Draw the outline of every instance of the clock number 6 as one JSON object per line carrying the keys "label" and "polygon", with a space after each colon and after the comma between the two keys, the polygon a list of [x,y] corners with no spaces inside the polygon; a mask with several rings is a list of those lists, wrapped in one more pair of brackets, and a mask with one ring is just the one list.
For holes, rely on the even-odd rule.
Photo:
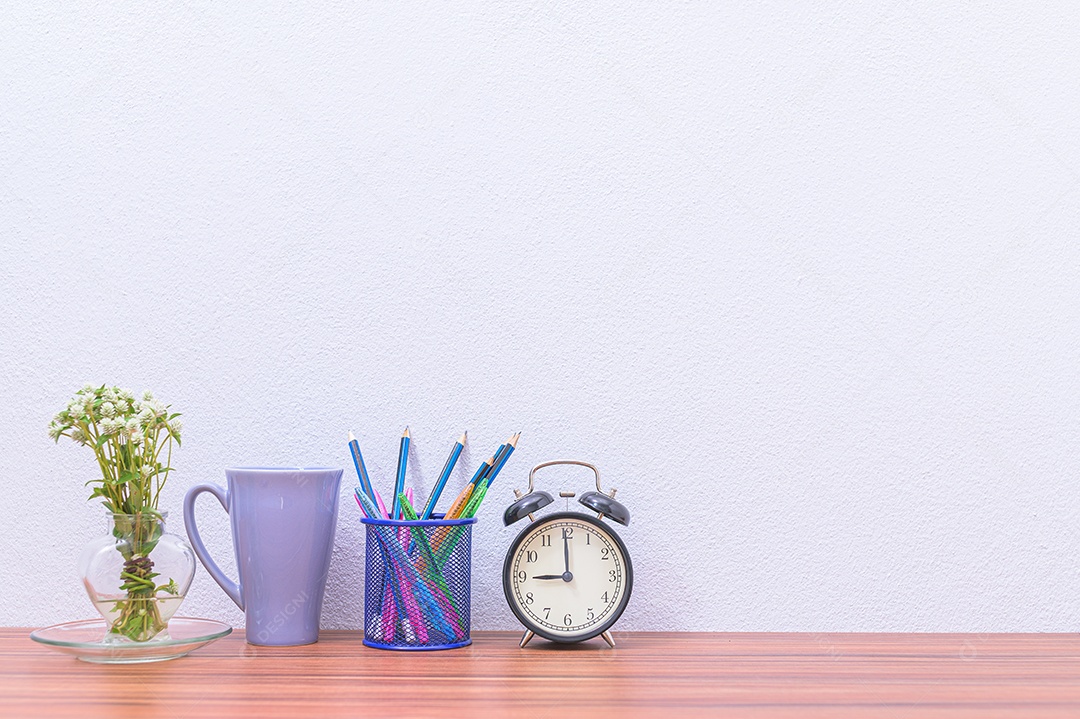
{"label": "clock number 6", "polygon": [[571,614],[567,613],[564,617],[564,625],[569,626],[573,624]]}

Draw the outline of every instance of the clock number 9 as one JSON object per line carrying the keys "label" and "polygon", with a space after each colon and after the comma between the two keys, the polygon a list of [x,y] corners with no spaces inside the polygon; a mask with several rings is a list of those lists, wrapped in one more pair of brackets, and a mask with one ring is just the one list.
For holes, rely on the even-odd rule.
{"label": "clock number 9", "polygon": [[524,583],[527,579],[527,575],[525,571],[519,571],[517,574],[518,581],[522,583]]}

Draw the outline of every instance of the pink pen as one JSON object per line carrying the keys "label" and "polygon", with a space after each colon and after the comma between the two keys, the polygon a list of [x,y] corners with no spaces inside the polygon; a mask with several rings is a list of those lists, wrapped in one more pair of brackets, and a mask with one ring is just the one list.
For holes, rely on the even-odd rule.
{"label": "pink pen", "polygon": [[385,586],[382,608],[382,635],[381,639],[389,643],[393,641],[395,624],[393,591],[388,581]]}
{"label": "pink pen", "polygon": [[374,490],[377,504],[379,509],[383,516],[382,518],[388,519],[389,515],[387,511],[384,503],[380,495],[377,490]]}
{"label": "pink pen", "polygon": [[405,615],[403,619],[407,639],[411,629],[414,630],[420,642],[428,643],[428,636],[421,610],[413,594],[413,587],[404,570],[399,567],[397,571],[400,579],[401,593],[403,598]]}

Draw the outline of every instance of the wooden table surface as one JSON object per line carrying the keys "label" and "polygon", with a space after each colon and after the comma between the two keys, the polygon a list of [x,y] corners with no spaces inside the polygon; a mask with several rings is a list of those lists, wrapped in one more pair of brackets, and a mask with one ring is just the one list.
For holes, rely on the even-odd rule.
{"label": "wooden table surface", "polygon": [[168,718],[229,716],[252,717],[425,716],[456,717],[602,717],[616,719],[638,716],[849,717],[1080,717],[1080,634],[1029,635],[616,633],[617,649],[611,650],[601,641],[561,648],[536,638],[525,650],[517,648],[518,633],[475,633],[473,646],[450,651],[419,653],[385,652],[364,647],[357,632],[324,631],[318,644],[287,649],[246,645],[240,630],[179,660],[141,665],[93,665],[33,643],[26,629],[0,629],[0,716],[44,718],[58,716]]}

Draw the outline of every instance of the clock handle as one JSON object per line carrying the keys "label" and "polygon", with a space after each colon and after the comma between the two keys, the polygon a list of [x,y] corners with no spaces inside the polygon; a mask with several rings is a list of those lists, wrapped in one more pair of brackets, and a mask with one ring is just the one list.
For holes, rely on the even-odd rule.
{"label": "clock handle", "polygon": [[598,468],[594,465],[587,462],[575,460],[553,460],[538,464],[530,470],[528,481],[529,480],[528,493],[533,492],[534,482],[534,475],[536,471],[542,468],[555,465],[576,465],[586,467],[592,470],[595,475],[595,480],[597,491],[604,494],[600,482],[600,474]]}

